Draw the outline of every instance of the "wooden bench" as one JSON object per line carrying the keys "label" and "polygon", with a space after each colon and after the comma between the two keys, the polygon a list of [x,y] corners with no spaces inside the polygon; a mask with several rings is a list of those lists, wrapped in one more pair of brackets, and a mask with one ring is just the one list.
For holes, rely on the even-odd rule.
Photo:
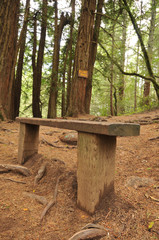
{"label": "wooden bench", "polygon": [[136,124],[126,123],[112,123],[106,122],[84,121],[73,120],[51,119],[29,118],[16,118],[17,121],[20,122],[19,140],[18,159],[19,163],[22,164],[26,161],[28,157],[38,152],[39,136],[39,127],[40,125],[44,126],[67,129],[75,130],[78,132],[77,161],[77,181],[78,185],[77,202],[78,206],[92,215],[99,204],[103,197],[108,196],[109,198],[110,193],[114,191],[114,183],[115,163],[116,141],[116,136],[138,136],[140,132],[140,125]]}

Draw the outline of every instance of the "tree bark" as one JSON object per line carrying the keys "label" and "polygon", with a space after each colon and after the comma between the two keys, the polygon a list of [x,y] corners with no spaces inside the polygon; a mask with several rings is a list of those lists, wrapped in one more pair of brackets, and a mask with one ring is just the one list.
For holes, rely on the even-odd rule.
{"label": "tree bark", "polygon": [[94,65],[96,57],[97,49],[97,45],[99,36],[100,24],[101,24],[102,10],[104,2],[104,0],[98,0],[96,16],[94,29],[93,34],[93,39],[91,43],[90,53],[89,62],[89,70],[88,77],[86,85],[85,103],[85,110],[88,115],[90,112],[91,97],[92,93],[92,82]]}
{"label": "tree bark", "polygon": [[82,3],[82,7],[81,12],[79,28],[78,32],[78,36],[75,53],[74,65],[72,81],[72,86],[71,90],[69,106],[68,108],[67,115],[77,116],[79,114],[85,114],[86,112],[85,106],[86,86],[87,79],[88,77],[90,53],[91,44],[93,37],[93,33],[94,17],[96,6],[96,0],[87,0],[89,1],[84,0]]}
{"label": "tree bark", "polygon": [[69,67],[68,71],[67,86],[67,104],[66,111],[67,111],[69,104],[70,99],[70,95],[72,83],[72,64],[73,56],[72,52],[73,48],[72,50],[73,40],[73,30],[74,26],[75,12],[75,0],[71,0],[72,15],[71,16],[70,32],[70,42],[69,46],[70,44],[69,51]]}
{"label": "tree bark", "polygon": [[48,118],[56,118],[57,112],[57,105],[58,87],[58,74],[59,62],[60,46],[61,38],[64,26],[70,23],[70,18],[68,14],[67,13],[65,17],[63,13],[62,12],[60,18],[60,22],[58,25],[58,14],[57,1],[55,1],[55,27],[54,44],[54,48],[52,66],[52,72],[50,88],[50,92],[48,108]]}
{"label": "tree bark", "polygon": [[35,15],[34,30],[34,39],[33,56],[32,60],[33,72],[33,99],[32,103],[33,111],[33,117],[42,117],[41,107],[40,100],[41,81],[42,75],[42,70],[44,51],[46,34],[47,20],[47,0],[43,0],[42,11],[42,15],[41,34],[40,39],[38,52],[37,61],[36,60],[36,51],[37,41],[36,37],[37,27],[37,20]]}
{"label": "tree bark", "polygon": [[65,116],[66,112],[66,85],[65,87],[66,81],[65,83],[66,75],[66,67],[68,59],[70,43],[70,41],[69,41],[66,46],[66,50],[64,54],[66,56],[64,57],[63,58],[63,64],[64,62],[63,66],[64,64],[63,70],[63,74],[62,89],[62,107],[61,105],[62,109],[61,112],[61,116]]}
{"label": "tree bark", "polygon": [[23,34],[20,45],[19,57],[18,60],[16,74],[13,86],[13,95],[14,99],[12,101],[14,105],[13,108],[13,119],[15,119],[18,115],[19,117],[20,99],[21,93],[22,77],[23,63],[25,48],[26,39],[27,27],[28,20],[29,14],[30,0],[27,0],[26,2],[25,13],[23,27]]}
{"label": "tree bark", "polygon": [[[135,76],[135,80],[134,91],[134,112],[136,110],[137,106],[137,78],[139,77]],[[136,67],[136,73],[138,73],[139,65],[139,50],[140,52],[139,44],[139,40],[137,43],[137,52]]]}
{"label": "tree bark", "polygon": [[[124,8],[123,10],[122,19],[122,38],[121,55],[121,66],[124,71],[125,65],[125,60],[126,44],[126,39],[127,35],[126,37],[127,23],[127,13]],[[119,85],[119,104],[118,109],[120,113],[124,113],[125,109],[124,104],[124,100],[123,102],[124,98],[125,78],[123,74],[120,74]]]}
{"label": "tree bark", "polygon": [[19,8],[20,2],[19,0],[15,1],[10,0],[6,1],[5,0],[1,0],[0,3],[0,33],[1,31],[0,40],[0,114],[3,119],[6,118],[10,118],[10,111],[11,93],[14,77],[14,69],[16,60],[17,38],[18,26]]}
{"label": "tree bark", "polygon": [[33,108],[33,104],[35,97],[35,93],[34,93],[36,86],[35,87],[37,76],[37,66],[36,62],[37,46],[37,14],[36,12],[33,18],[33,30],[34,28],[33,33],[33,45],[32,60],[33,77],[33,86],[32,101],[32,112],[34,107],[35,108],[34,106]]}
{"label": "tree bark", "polygon": [[114,74],[114,61],[113,63],[114,55],[114,45],[115,29],[115,24],[113,24],[112,37],[112,41],[111,45],[112,43],[111,50],[111,56],[110,71],[110,112],[111,116],[114,116],[114,112],[113,101],[113,90]]}

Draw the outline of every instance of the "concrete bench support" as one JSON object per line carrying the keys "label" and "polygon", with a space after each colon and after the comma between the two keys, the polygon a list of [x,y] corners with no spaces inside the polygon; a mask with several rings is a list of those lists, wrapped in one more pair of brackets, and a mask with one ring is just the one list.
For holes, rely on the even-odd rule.
{"label": "concrete bench support", "polygon": [[52,119],[26,118],[16,118],[20,123],[19,139],[18,160],[21,165],[26,161],[28,157],[38,152],[39,134],[39,126],[41,125],[51,127],[75,130],[78,131],[78,139],[77,162],[77,180],[78,186],[77,199],[77,203],[79,207],[91,214],[93,214],[96,208],[100,204],[102,197],[103,199],[106,195],[109,199],[110,193],[114,191],[114,182],[115,162],[116,140],[116,136],[138,136],[140,131],[140,127],[138,124],[120,123],[104,123],[87,121]]}

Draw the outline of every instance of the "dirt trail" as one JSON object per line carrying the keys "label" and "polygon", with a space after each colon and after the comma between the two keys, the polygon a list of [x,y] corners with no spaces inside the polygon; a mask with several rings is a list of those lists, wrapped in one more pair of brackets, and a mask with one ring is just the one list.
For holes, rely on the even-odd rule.
{"label": "dirt trail", "polygon": [[[0,174],[0,239],[5,240],[52,240],[67,240],[75,233],[88,223],[97,223],[109,229],[107,235],[104,239],[142,240],[159,239],[159,110],[128,116],[105,118],[97,118],[88,116],[87,119],[91,118],[91,120],[104,121],[139,122],[141,125],[141,134],[137,137],[122,137],[117,139],[116,169],[115,176],[115,195],[108,201],[104,201],[99,209],[91,216],[77,208],[76,203],[77,185],[76,178],[77,158],[76,154],[77,150],[76,146],[69,146],[65,143],[61,142],[58,138],[65,132],[70,132],[70,131],[52,128],[41,127],[40,134],[40,141],[39,154],[31,158],[23,165],[31,170],[31,175],[27,177],[11,172]],[[17,164],[18,124],[14,122],[0,122],[0,164]],[[45,206],[27,196],[24,192],[34,193],[45,197],[48,202],[51,199],[54,193],[56,183],[59,176],[61,176],[58,186],[57,202],[50,210],[40,224],[40,216]],[[34,185],[34,179],[42,163],[47,163],[45,176],[41,179],[37,185]],[[61,146],[61,148],[52,147],[47,144],[47,142],[51,143],[56,146]],[[80,116],[81,120],[86,116]]]}

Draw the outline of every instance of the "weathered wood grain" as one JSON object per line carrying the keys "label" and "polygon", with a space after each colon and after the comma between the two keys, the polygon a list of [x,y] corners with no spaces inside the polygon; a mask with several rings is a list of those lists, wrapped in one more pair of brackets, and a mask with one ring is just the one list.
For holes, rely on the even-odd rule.
{"label": "weathered wood grain", "polygon": [[67,129],[75,130],[79,132],[84,132],[100,134],[104,135],[117,136],[135,136],[139,135],[140,131],[140,126],[139,124],[127,123],[112,123],[104,122],[84,121],[73,120],[55,119],[50,119],[32,118],[16,118],[16,120],[22,123],[24,123],[36,125],[50,126],[51,127]]}
{"label": "weathered wood grain", "polygon": [[39,135],[39,126],[37,125],[32,125],[28,124],[20,123],[19,138],[18,155],[18,162],[21,164],[23,164],[27,159],[29,157],[36,153],[38,153]]}
{"label": "weathered wood grain", "polygon": [[97,206],[99,205],[100,201],[105,195],[109,197],[110,193],[114,192],[114,182],[115,160],[116,137],[112,136],[99,135],[95,134],[79,133],[78,140],[78,151],[77,174],[78,190],[77,199],[77,203],[79,207],[85,210],[91,214],[93,214]]}

